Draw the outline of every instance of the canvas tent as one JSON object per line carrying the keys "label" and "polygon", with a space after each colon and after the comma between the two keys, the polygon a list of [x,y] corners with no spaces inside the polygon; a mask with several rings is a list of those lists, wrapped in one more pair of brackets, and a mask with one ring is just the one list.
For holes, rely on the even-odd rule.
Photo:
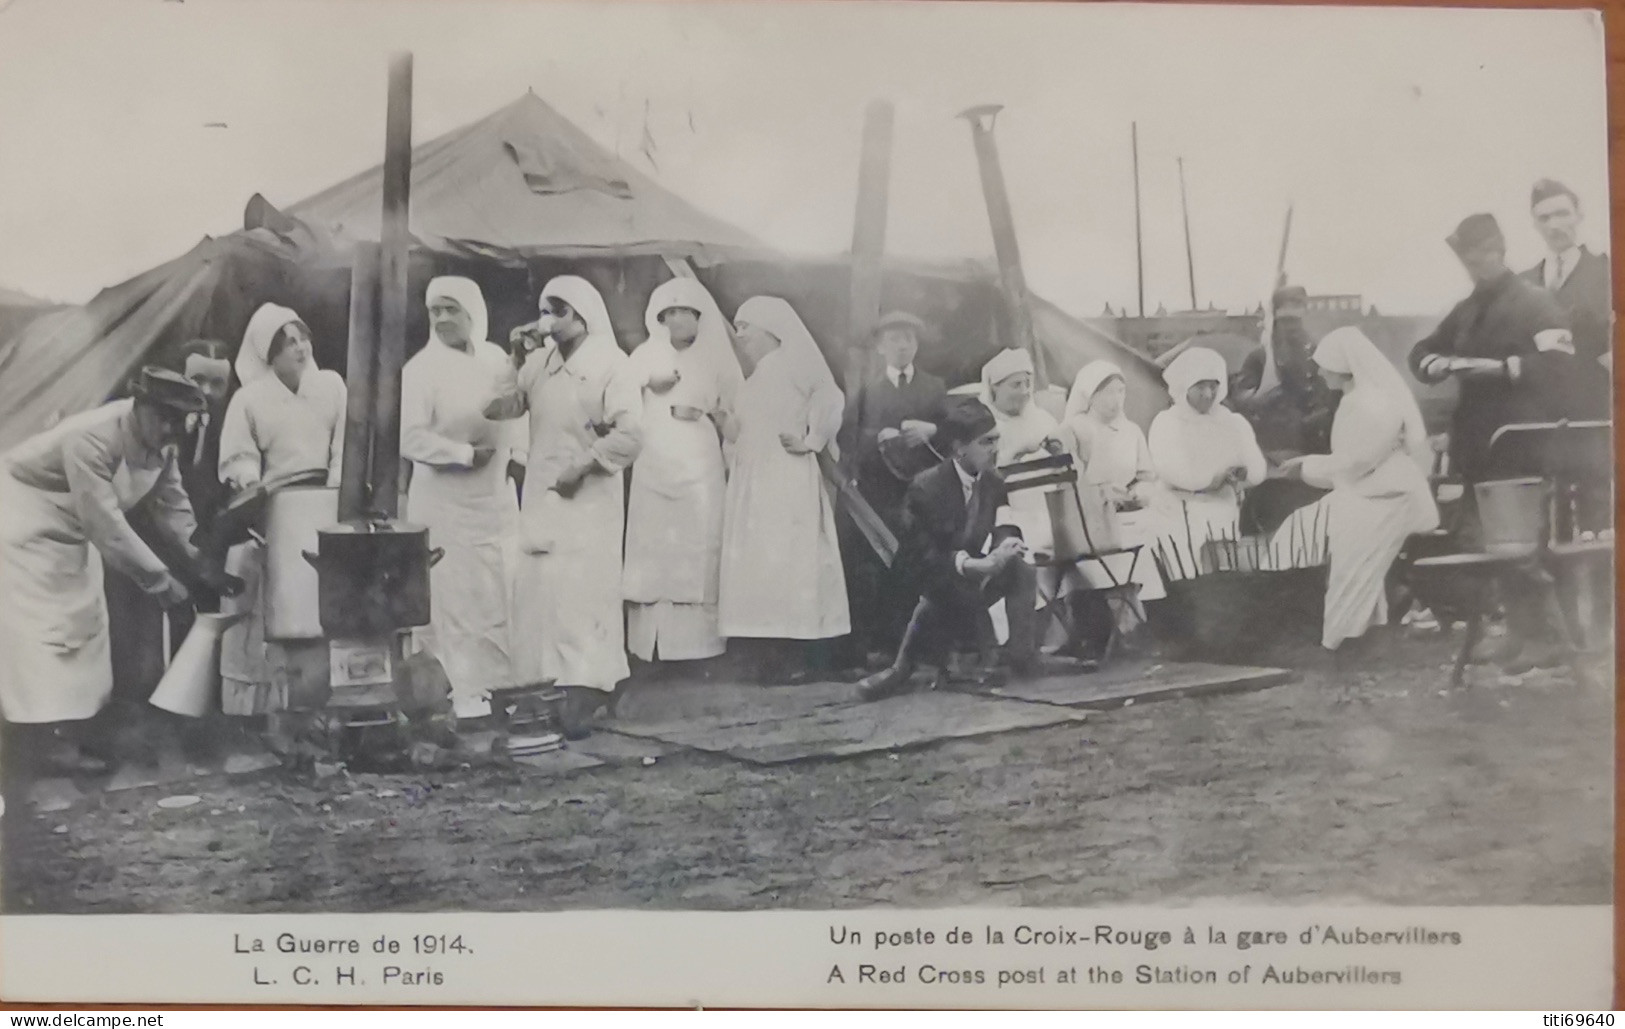
{"label": "canvas tent", "polygon": [[[417,243],[442,254],[512,263],[541,258],[587,258],[604,255],[696,258],[706,264],[730,252],[767,250],[762,242],[691,205],[603,148],[532,92],[486,117],[414,148],[412,165],[410,227]],[[383,171],[381,164],[289,207],[287,213],[341,245],[380,238]]]}
{"label": "canvas tent", "polygon": [[34,297],[19,291],[0,286],[0,342],[12,336],[28,324],[62,305]]}
{"label": "canvas tent", "polygon": [[[584,276],[603,292],[622,345],[630,349],[644,339],[643,306],[654,287],[673,275],[668,259],[687,259],[727,312],[758,292],[783,296],[795,306],[842,374],[851,268],[846,258],[794,258],[773,252],[740,230],[688,204],[594,142],[532,93],[485,118],[415,147],[412,167],[409,353],[425,342],[429,329],[421,298],[430,276],[464,274],[480,284],[490,305],[490,338],[501,343],[514,326],[535,318],[535,298],[548,277],[566,272]],[[311,326],[320,365],[344,370],[352,255],[356,243],[377,240],[381,209],[382,168],[373,168],[281,211],[257,195],[246,207],[243,230],[199,242],[190,252],[99,294],[87,305],[46,315],[0,345],[0,449],[9,448],[57,419],[115,396],[130,375],[164,348],[201,336],[237,346],[253,310],[266,301],[293,306]],[[994,269],[982,262],[930,265],[889,262],[883,277],[883,305],[911,310],[939,328],[942,343],[922,350],[920,364],[954,383],[969,381],[1010,335]],[[1145,423],[1165,402],[1157,372],[1141,355],[1047,303],[1034,301],[1037,333],[1058,379],[1098,356],[1118,362],[1129,378],[1131,415]]]}

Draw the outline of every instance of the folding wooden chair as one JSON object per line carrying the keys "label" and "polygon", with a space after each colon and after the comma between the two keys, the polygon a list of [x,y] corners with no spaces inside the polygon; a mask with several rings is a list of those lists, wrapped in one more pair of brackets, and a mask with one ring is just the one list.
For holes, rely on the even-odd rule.
{"label": "folding wooden chair", "polygon": [[[1049,504],[1053,538],[1052,554],[1034,557],[1034,566],[1062,571],[1090,565],[1099,567],[1110,586],[1089,588],[1090,592],[1121,596],[1133,585],[1142,545],[1123,547],[1112,541],[1098,539],[1085,510],[1080,492],[1078,471],[1071,455],[1061,454],[1005,465],[999,471],[1011,493],[1035,489],[1047,490],[1058,485],[1060,497]],[[1044,584],[1040,581],[1040,597],[1046,617],[1041,622],[1039,632],[1047,630],[1049,619],[1064,619],[1064,612],[1059,602],[1064,575],[1056,576],[1053,594],[1046,594]],[[1102,658],[1102,664],[1112,656],[1119,634],[1114,613]],[[1128,568],[1120,578],[1113,566],[1114,559],[1128,555]],[[1142,618],[1135,607],[1136,620]]]}

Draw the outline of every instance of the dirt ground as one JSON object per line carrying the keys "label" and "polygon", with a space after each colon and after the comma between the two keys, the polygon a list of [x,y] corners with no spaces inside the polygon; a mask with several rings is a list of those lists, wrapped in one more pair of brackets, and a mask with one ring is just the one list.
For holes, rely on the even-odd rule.
{"label": "dirt ground", "polygon": [[1157,904],[1219,900],[1459,904],[1607,903],[1612,888],[1612,692],[1606,685],[1584,690],[1563,673],[1537,673],[1517,682],[1480,669],[1465,689],[1447,689],[1451,638],[1396,638],[1375,670],[1334,686],[1314,647],[1272,657],[1301,670],[1299,681],[1260,692],[1147,704],[1093,714],[1088,722],[849,760],[763,768],[687,752],[548,779],[498,767],[423,777],[341,776],[301,783],[281,773],[203,784],[201,804],[179,811],[158,810],[152,790],[107,795],[63,814],[8,812],[3,843],[5,907],[10,912],[217,912],[536,911],[578,908],[711,909]]}

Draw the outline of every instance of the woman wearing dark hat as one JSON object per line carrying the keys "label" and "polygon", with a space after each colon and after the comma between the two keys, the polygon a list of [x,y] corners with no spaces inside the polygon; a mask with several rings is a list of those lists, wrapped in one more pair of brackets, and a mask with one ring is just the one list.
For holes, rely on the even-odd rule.
{"label": "woman wearing dark hat", "polygon": [[[233,584],[218,570],[205,571],[191,540],[196,521],[179,473],[177,447],[185,437],[189,419],[206,408],[200,389],[178,373],[150,367],[143,370],[130,397],[69,418],[0,456],[0,665],[0,715],[13,726],[46,728],[58,723],[84,723],[98,713],[110,698],[113,682],[102,563],[124,573],[167,606],[184,602],[188,594],[183,575],[230,594]],[[174,552],[197,567],[172,569],[132,530],[126,514],[140,503],[150,508],[155,525],[174,543]],[[86,754],[79,743],[52,757],[60,769],[76,772],[104,771],[106,762]]]}

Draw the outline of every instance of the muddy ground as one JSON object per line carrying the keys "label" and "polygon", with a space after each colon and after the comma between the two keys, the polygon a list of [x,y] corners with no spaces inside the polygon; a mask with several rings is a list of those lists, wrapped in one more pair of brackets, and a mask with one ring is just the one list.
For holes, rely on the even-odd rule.
{"label": "muddy ground", "polygon": [[1147,704],[1094,714],[1088,723],[947,743],[899,754],[767,768],[687,752],[548,779],[498,767],[423,777],[342,776],[299,782],[280,772],[191,786],[204,802],[178,812],[156,808],[157,791],[109,794],[61,814],[9,811],[3,843],[5,906],[9,912],[203,912],[538,911],[574,908],[722,909],[969,905],[1079,906],[1224,900],[1461,904],[1607,903],[1611,893],[1613,708],[1609,687],[1580,688],[1564,673],[1537,673],[1517,682],[1482,669],[1463,690],[1447,689],[1451,639],[1399,637],[1343,697],[1313,647],[1271,656],[1300,670],[1299,681],[1260,692]]}

